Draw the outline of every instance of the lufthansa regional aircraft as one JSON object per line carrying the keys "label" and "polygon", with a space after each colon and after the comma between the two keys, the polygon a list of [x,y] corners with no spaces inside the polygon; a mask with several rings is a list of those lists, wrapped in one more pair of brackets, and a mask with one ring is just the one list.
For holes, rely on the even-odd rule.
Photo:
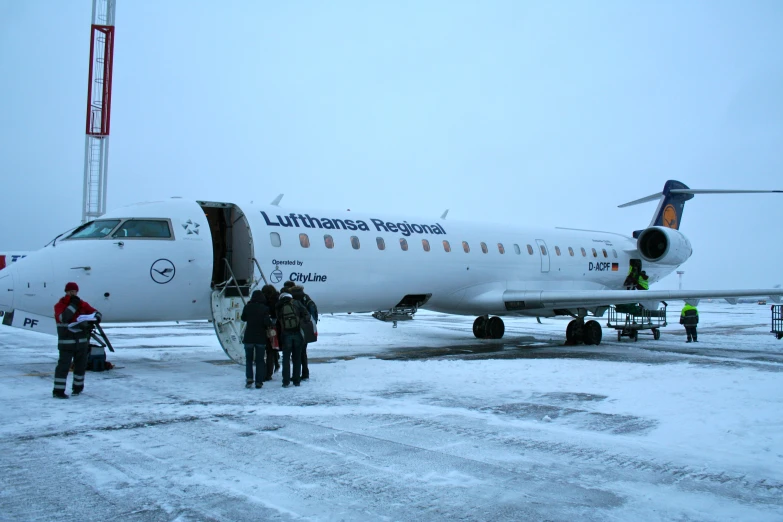
{"label": "lufthansa regional aircraft", "polygon": [[173,199],[122,207],[57,237],[49,245],[0,271],[0,311],[4,312],[3,324],[40,332],[55,333],[53,307],[68,280],[78,282],[81,296],[102,312],[106,322],[143,322],[211,319],[223,349],[233,360],[244,361],[239,315],[249,293],[267,282],[280,288],[285,280],[304,284],[322,313],[369,312],[384,322],[410,319],[421,308],[452,314],[476,316],[472,332],[478,338],[503,338],[505,317],[522,316],[543,317],[572,316],[565,333],[568,343],[600,344],[603,328],[594,318],[602,316],[610,305],[639,303],[653,310],[665,299],[733,298],[762,295],[779,302],[781,288],[708,291],[627,290],[623,285],[632,259],[640,261],[652,284],[674,271],[693,254],[689,240],[679,231],[685,202],[698,193],[782,192],[695,190],[673,180],[666,183],[662,192],[621,206],[660,200],[650,226],[629,235],[580,229],[501,226],[423,218],[304,209],[284,211],[278,206],[281,196],[267,206]]}
{"label": "lufthansa regional aircraft", "polygon": [[29,253],[27,252],[0,252],[0,270],[4,269],[5,267],[22,259]]}

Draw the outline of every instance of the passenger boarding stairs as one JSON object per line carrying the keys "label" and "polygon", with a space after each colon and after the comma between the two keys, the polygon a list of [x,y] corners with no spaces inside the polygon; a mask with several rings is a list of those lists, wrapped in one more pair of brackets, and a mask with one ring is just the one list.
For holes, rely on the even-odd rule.
{"label": "passenger boarding stairs", "polygon": [[228,280],[214,287],[211,296],[211,307],[214,327],[221,346],[230,359],[239,364],[245,364],[245,352],[242,340],[246,323],[241,321],[242,310],[249,300],[253,291],[268,283],[256,259],[252,258],[254,265],[258,269],[259,277],[258,279],[254,270],[251,280],[246,282],[237,280],[227,260],[224,259],[230,276]]}

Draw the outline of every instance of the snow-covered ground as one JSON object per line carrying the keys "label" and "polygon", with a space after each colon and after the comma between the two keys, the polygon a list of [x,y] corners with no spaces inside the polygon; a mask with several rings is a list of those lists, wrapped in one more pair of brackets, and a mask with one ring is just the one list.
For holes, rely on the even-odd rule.
{"label": "snow-covered ground", "polygon": [[300,387],[281,388],[280,373],[260,390],[244,388],[244,368],[227,361],[208,323],[106,326],[117,351],[108,358],[120,368],[106,373],[87,373],[85,394],[66,401],[51,399],[52,375],[58,355],[54,338],[0,326],[0,520],[200,521],[215,520],[783,520],[783,343],[770,334],[770,306],[702,302],[699,344],[686,344],[677,306],[670,307],[670,324],[658,341],[643,333],[635,343],[605,327],[600,347],[563,347],[566,319],[507,319],[505,339],[479,342],[471,334],[472,319],[424,312],[395,329],[366,315],[328,315],[319,323],[320,340],[310,346],[311,379]]}

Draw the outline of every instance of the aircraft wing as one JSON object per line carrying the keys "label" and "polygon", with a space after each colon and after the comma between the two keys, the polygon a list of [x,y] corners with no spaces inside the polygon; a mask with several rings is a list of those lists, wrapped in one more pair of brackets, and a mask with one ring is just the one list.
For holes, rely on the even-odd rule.
{"label": "aircraft wing", "polygon": [[755,296],[769,296],[770,301],[779,302],[783,293],[783,289],[779,288],[766,289],[699,290],[620,290],[526,291],[519,291],[509,290],[504,292],[503,299],[509,311],[537,309],[584,308],[621,304],[630,304],[642,302],[673,300],[718,298],[733,298]]}

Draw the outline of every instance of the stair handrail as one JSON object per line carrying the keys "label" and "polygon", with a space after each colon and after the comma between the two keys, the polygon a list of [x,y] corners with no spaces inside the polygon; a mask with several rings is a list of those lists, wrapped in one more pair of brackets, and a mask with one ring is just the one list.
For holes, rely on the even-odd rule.
{"label": "stair handrail", "polygon": [[220,294],[221,299],[227,288],[228,288],[229,284],[233,282],[233,286],[236,288],[239,295],[242,300],[244,306],[247,303],[238,284],[230,264],[226,258],[223,259],[230,274],[229,280],[225,282]]}
{"label": "stair handrail", "polygon": [[252,259],[258,269],[262,279],[263,280],[265,285],[269,284],[260,265],[258,261],[255,257],[250,258]]}

